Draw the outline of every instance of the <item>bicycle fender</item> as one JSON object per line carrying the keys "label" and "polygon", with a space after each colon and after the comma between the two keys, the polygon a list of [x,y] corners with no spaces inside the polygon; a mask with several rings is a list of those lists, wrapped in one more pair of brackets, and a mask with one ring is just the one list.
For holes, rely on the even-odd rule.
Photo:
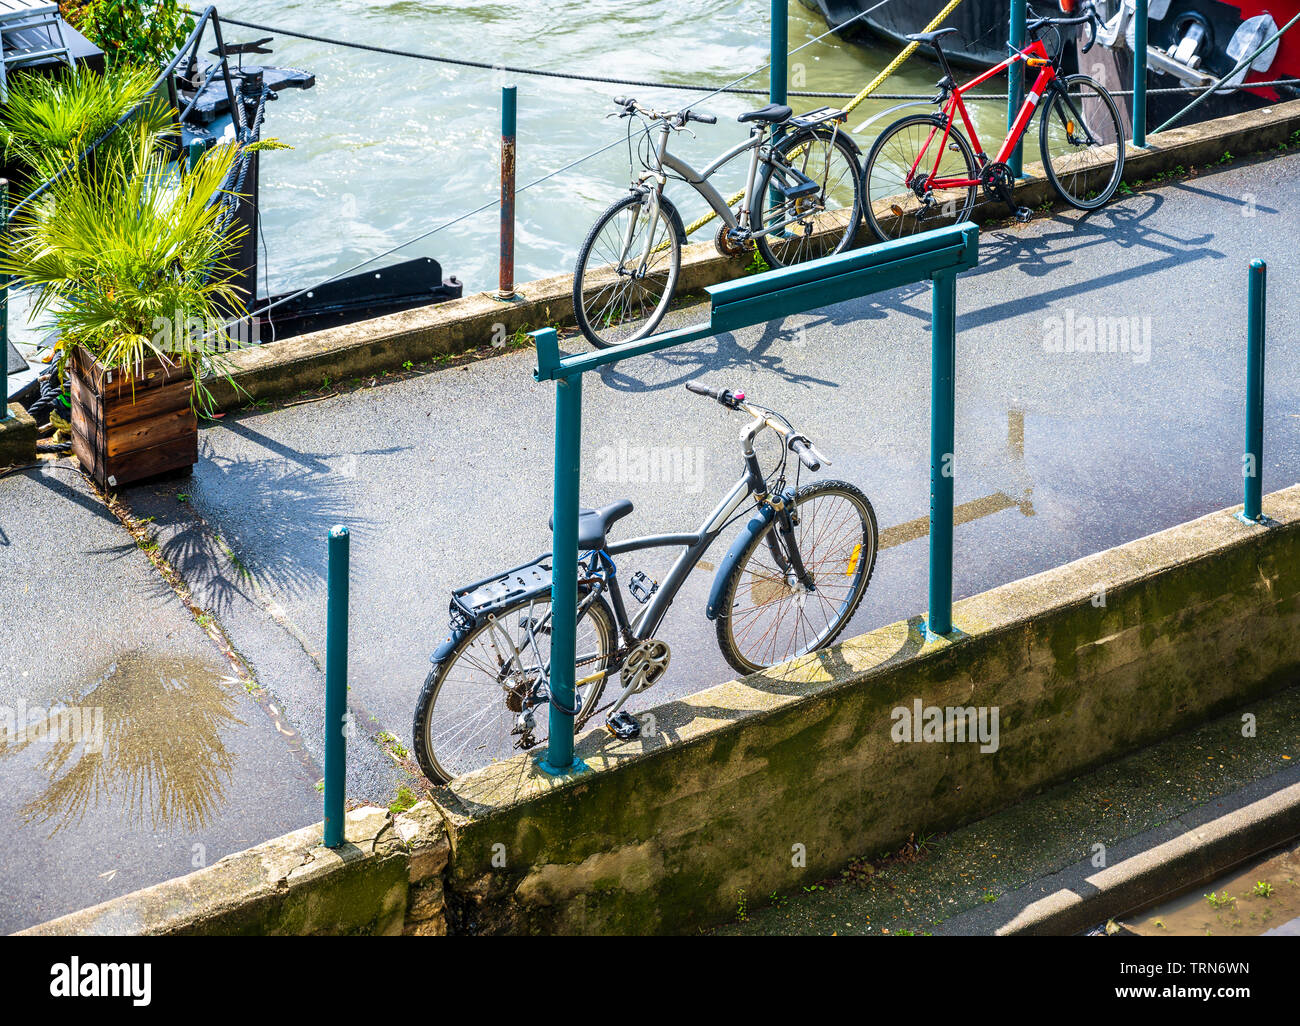
{"label": "bicycle fender", "polygon": [[838,133],[833,133],[832,129],[823,124],[804,130],[807,134],[820,138],[829,139],[835,134],[846,143],[855,156],[860,159],[862,155],[862,151],[846,127],[841,126]]}
{"label": "bicycle fender", "polygon": [[466,632],[460,631],[453,631],[438,647],[430,657],[430,662],[435,665],[440,663],[448,657],[456,646],[462,641],[465,636]]}
{"label": "bicycle fender", "polygon": [[716,620],[726,583],[747,546],[772,520],[774,512],[770,507],[764,506],[750,519],[729,548],[717,569],[710,593],[706,610],[706,615],[709,620]]}

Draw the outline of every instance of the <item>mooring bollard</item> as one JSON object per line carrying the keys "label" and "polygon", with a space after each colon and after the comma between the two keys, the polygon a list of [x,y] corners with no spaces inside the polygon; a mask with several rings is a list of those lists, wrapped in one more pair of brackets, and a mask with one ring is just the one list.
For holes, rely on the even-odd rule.
{"label": "mooring bollard", "polygon": [[517,90],[514,85],[502,86],[501,141],[500,247],[498,299],[509,300],[515,297],[514,278],[515,196],[516,190],[516,117]]}
{"label": "mooring bollard", "polygon": [[[1008,92],[1007,125],[1009,130],[1015,126],[1021,107],[1024,102],[1024,65],[1020,61],[1008,67]],[[1011,0],[1010,9],[1009,43],[1011,47],[1017,50],[1023,49],[1026,41],[1027,9],[1027,0]],[[1016,178],[1022,177],[1023,171],[1023,142],[1017,145],[1007,162],[1007,166]]]}
{"label": "mooring bollard", "polygon": [[324,825],[325,847],[336,848],[344,843],[344,808],[347,717],[349,550],[349,530],[340,524],[329,531],[328,544],[325,734]]}
{"label": "mooring bollard", "polygon": [[1148,0],[1136,0],[1134,19],[1134,67],[1132,129],[1132,142],[1135,147],[1146,147],[1147,80]]}
{"label": "mooring bollard", "polygon": [[1266,296],[1267,266],[1265,262],[1257,259],[1251,263],[1248,274],[1248,318],[1247,387],[1245,448],[1243,459],[1244,498],[1242,518],[1252,522],[1259,522],[1262,518],[1262,464],[1264,397]]}
{"label": "mooring bollard", "polygon": [[947,635],[952,631],[955,407],[956,273],[946,272],[933,277],[932,313],[931,452],[931,480],[928,632],[938,635]]}

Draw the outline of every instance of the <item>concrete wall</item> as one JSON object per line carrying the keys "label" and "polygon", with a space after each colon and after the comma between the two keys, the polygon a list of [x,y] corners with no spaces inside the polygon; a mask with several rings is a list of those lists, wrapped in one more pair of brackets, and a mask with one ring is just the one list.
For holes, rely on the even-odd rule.
{"label": "concrete wall", "polygon": [[[915,622],[893,624],[819,654],[655,709],[657,736],[622,745],[599,733],[586,735],[577,748],[593,771],[557,784],[521,756],[459,779],[439,799],[450,829],[449,899],[458,929],[478,932],[685,932],[734,915],[742,890],[752,901],[824,877],[855,856],[893,849],[908,838],[970,822],[1036,790],[1300,679],[1300,486],[1268,497],[1265,508],[1276,524],[1250,527],[1224,511],[966,600],[955,608],[956,642],[923,640]],[[895,713],[919,697],[927,707],[985,707],[999,711],[1000,748],[987,754],[975,743],[902,743],[891,737]]]}
{"label": "concrete wall", "polygon": [[[589,771],[558,781],[537,770],[532,752],[467,775],[405,815],[367,808],[348,814],[348,848],[334,853],[320,847],[319,825],[229,857],[207,869],[33,928],[30,933],[685,933],[731,917],[743,892],[751,902],[825,876],[855,856],[892,849],[908,838],[970,822],[1039,789],[1300,679],[1300,485],[1265,497],[1268,526],[1246,525],[1226,510],[957,603],[958,640],[925,640],[914,622],[895,623],[804,659],[655,708],[655,734],[626,744],[594,731],[578,741]],[[996,752],[976,742],[898,740],[897,715],[919,698],[925,706],[997,710],[999,731]]]}
{"label": "concrete wall", "polygon": [[[221,380],[211,382],[214,397],[222,408],[238,407],[251,399],[278,396],[321,387],[324,378],[339,382],[378,371],[399,369],[407,360],[417,363],[489,346],[499,334],[573,323],[572,274],[563,274],[519,285],[519,300],[503,304],[492,293],[480,292],[443,304],[413,310],[235,352],[229,356],[228,369],[238,387]],[[1300,104],[1298,100],[1149,136],[1147,149],[1128,151],[1123,177],[1130,182],[1149,179],[1162,172],[1214,163],[1229,151],[1236,156],[1274,149],[1300,129]],[[710,241],[712,225],[683,250],[679,295],[741,276],[748,259],[719,256]],[[1045,177],[1040,163],[1027,162],[1024,169],[1029,178],[1017,185],[1017,203],[1033,208],[1059,200]],[[976,220],[1003,219],[1010,213],[997,203],[976,206]],[[861,243],[871,243],[864,226]],[[575,257],[581,233],[573,239]]]}
{"label": "concrete wall", "polygon": [[394,817],[385,809],[369,807],[347,812],[343,846],[335,850],[324,848],[320,823],[229,856],[204,869],[22,931],[26,935],[402,935],[442,935],[447,932],[442,882],[449,849],[442,819],[427,801]]}

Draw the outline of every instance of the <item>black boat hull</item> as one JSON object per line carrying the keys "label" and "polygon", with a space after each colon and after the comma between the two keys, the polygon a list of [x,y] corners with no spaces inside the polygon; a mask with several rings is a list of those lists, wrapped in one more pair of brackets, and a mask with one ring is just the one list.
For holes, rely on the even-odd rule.
{"label": "black boat hull", "polygon": [[[967,1],[957,8],[944,22],[944,27],[958,28],[960,34],[945,40],[945,51],[954,63],[970,67],[987,67],[1005,59],[1009,19],[1007,3]],[[840,34],[851,39],[871,35],[900,47],[906,44],[905,35],[923,31],[946,5],[946,0],[895,0],[845,28]],[[837,28],[876,4],[877,0],[801,0],[805,6],[821,14],[832,28]]]}

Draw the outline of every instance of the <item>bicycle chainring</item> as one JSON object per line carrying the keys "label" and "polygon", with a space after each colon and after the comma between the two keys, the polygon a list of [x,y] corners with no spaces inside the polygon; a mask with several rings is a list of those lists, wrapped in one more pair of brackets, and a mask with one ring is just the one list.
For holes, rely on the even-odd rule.
{"label": "bicycle chainring", "polygon": [[984,167],[981,173],[981,183],[986,198],[990,200],[999,200],[1014,207],[1014,187],[1015,177],[1008,165],[1003,162],[993,162]]}
{"label": "bicycle chainring", "polygon": [[661,680],[668,670],[671,654],[669,646],[660,639],[650,638],[640,642],[632,648],[622,668],[622,680],[625,690],[630,683],[635,693],[643,692]]}

